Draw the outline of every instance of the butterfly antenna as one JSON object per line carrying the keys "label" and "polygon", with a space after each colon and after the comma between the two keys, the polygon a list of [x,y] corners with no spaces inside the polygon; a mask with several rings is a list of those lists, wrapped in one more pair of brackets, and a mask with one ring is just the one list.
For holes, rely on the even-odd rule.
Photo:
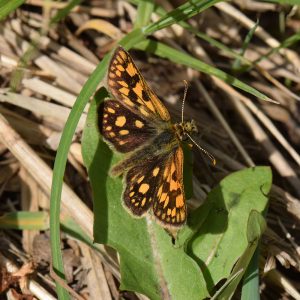
{"label": "butterfly antenna", "polygon": [[182,116],[181,120],[182,118],[182,124],[184,121],[184,106],[187,93],[188,87],[188,82],[185,80],[183,80],[185,87],[183,99],[182,104]]}
{"label": "butterfly antenna", "polygon": [[187,132],[186,134],[189,138],[194,144],[195,145],[204,153],[209,157],[212,162],[212,163],[215,167],[216,163],[216,161],[215,157],[206,150],[196,143],[196,142]]}

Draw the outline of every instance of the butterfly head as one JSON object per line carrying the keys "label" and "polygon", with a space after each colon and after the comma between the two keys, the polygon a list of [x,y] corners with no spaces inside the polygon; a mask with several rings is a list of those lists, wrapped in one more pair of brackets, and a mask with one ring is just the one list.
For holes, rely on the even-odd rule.
{"label": "butterfly head", "polygon": [[186,133],[190,134],[194,134],[198,133],[198,129],[196,124],[194,120],[189,121],[183,122],[181,123],[183,128],[184,134]]}
{"label": "butterfly head", "polygon": [[190,135],[196,134],[198,133],[198,129],[196,125],[194,120],[190,120],[192,121],[185,121],[178,123],[177,122],[174,126],[175,131],[177,136],[180,141],[185,141],[189,139],[190,137]]}
{"label": "butterfly head", "polygon": [[193,119],[190,121],[183,121],[174,125],[174,129],[177,137],[180,141],[187,141],[189,140],[210,158],[214,166],[216,163],[216,161],[214,157],[206,150],[199,145],[197,143],[191,136],[198,133],[198,129]]}

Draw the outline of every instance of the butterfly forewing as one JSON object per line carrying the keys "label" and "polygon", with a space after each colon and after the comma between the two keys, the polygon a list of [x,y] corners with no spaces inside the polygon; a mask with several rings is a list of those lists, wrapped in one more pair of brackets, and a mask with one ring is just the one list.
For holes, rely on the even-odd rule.
{"label": "butterfly forewing", "polygon": [[135,150],[144,143],[155,134],[155,130],[147,121],[140,117],[118,101],[114,100],[107,100],[100,105],[98,110],[99,120],[99,125],[100,131],[104,138],[113,145],[116,150],[122,153],[129,152]]}
{"label": "butterfly forewing", "polygon": [[134,110],[141,114],[143,117],[155,120],[169,121],[170,117],[169,113],[165,107],[149,87],[142,76],[129,55],[123,48],[119,47],[116,50],[111,60],[108,72],[108,85],[113,96],[120,101],[130,109]]}

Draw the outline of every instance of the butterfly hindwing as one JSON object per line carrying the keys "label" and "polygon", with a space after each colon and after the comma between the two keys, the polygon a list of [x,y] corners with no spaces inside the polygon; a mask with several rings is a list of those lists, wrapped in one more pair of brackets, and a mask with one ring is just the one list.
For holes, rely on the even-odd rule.
{"label": "butterfly hindwing", "polygon": [[98,109],[99,123],[99,128],[101,133],[106,140],[112,144],[117,151],[124,153],[132,151],[137,149],[141,145],[145,143],[149,138],[155,134],[155,129],[149,125],[147,121],[140,117],[118,101],[114,100],[106,100],[100,105]]}
{"label": "butterfly hindwing", "polygon": [[108,71],[108,84],[110,91],[114,97],[130,109],[134,110],[146,118],[159,121],[170,121],[170,116],[168,111],[158,98],[149,87],[142,76],[128,53],[122,48],[118,46],[113,56]]}
{"label": "butterfly hindwing", "polygon": [[169,157],[166,161],[164,167],[154,198],[155,200],[153,203],[153,210],[154,214],[157,219],[164,224],[169,224],[175,226],[180,226],[184,224],[186,220],[186,205],[183,184],[183,149],[179,146]]}
{"label": "butterfly hindwing", "polygon": [[162,165],[165,161],[165,157],[160,157],[156,156],[149,159],[145,159],[142,164],[139,164],[131,168],[127,173],[125,179],[126,186],[123,195],[124,204],[133,214],[137,216],[141,216],[147,212],[151,206],[154,199],[156,189],[160,179],[163,168]]}
{"label": "butterfly hindwing", "polygon": [[183,153],[181,147],[177,147],[172,152],[147,160],[142,164],[137,165],[133,167],[127,172],[126,179],[126,187],[123,196],[124,202],[127,208],[136,216],[141,216],[147,212],[152,205],[153,208],[154,216],[164,225],[180,226],[184,224],[186,219],[186,207],[183,186],[183,175],[182,171],[183,161]]}

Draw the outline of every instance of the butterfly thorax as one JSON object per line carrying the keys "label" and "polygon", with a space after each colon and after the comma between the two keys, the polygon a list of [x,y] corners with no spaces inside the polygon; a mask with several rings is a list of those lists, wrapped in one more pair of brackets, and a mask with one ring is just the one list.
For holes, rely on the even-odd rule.
{"label": "butterfly thorax", "polygon": [[180,141],[184,141],[188,139],[188,135],[191,135],[195,133],[198,133],[198,130],[194,120],[190,120],[192,121],[187,121],[174,124],[173,127],[174,130],[177,137]]}

